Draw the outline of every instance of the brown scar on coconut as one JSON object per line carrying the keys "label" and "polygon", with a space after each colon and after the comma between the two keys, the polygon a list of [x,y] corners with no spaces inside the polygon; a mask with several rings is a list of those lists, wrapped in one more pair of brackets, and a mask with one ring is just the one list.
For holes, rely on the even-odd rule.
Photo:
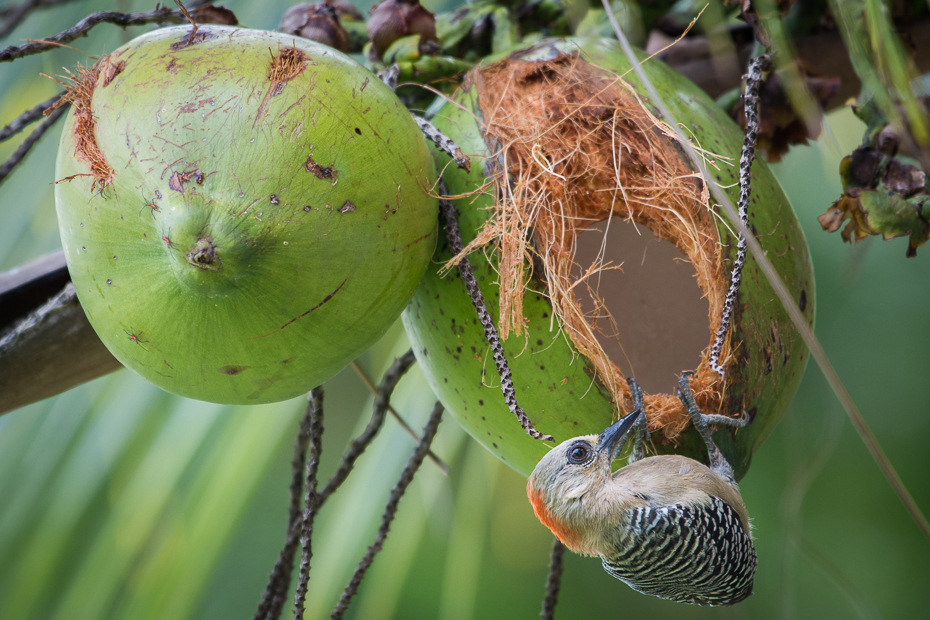
{"label": "brown scar on coconut", "polygon": [[106,88],[126,66],[126,61],[113,61],[117,54],[104,56],[89,69],[78,65],[76,74],[66,68],[67,75],[57,78],[42,74],[65,87],[65,91],[57,102],[43,113],[47,116],[58,107],[69,104],[73,107],[75,119],[75,156],[89,164],[91,172],[74,175],[55,181],[58,183],[71,180],[80,176],[93,176],[94,181],[91,187],[92,192],[98,189],[101,192],[114,181],[115,170],[109,166],[103,153],[98,146],[95,132],[96,122],[92,107],[92,101],[95,88]]}
{"label": "brown scar on coconut", "polygon": [[107,87],[113,80],[117,76],[126,68],[126,61],[119,61],[115,59],[121,55],[122,51],[118,51],[105,56],[98,63],[99,67],[98,71],[101,82],[101,87]]}
{"label": "brown scar on coconut", "polygon": [[306,171],[312,174],[321,180],[331,180],[331,184],[335,186],[338,182],[338,172],[334,165],[328,167],[324,167],[314,161],[312,154],[308,154],[307,159],[303,165]]}
{"label": "brown scar on coconut", "polygon": [[183,173],[176,171],[174,171],[169,179],[169,189],[182,193],[184,193],[183,184],[188,183],[193,177],[198,184],[202,184],[204,176],[199,169],[193,169]]}
{"label": "brown scar on coconut", "polygon": [[[565,53],[546,61],[503,60],[470,73],[464,88],[478,86],[484,137],[496,154],[490,165],[497,193],[493,214],[475,239],[446,266],[451,268],[469,253],[490,246],[498,253],[500,288],[500,335],[524,336],[523,295],[531,278],[533,287],[543,287],[554,310],[579,352],[593,364],[595,371],[616,402],[629,412],[633,406],[633,394],[625,377],[597,340],[598,327],[586,317],[576,292],[578,279],[573,250],[578,236],[589,224],[613,217],[644,225],[658,238],[674,245],[694,267],[696,280],[708,304],[708,321],[711,339],[719,324],[729,283],[718,230],[709,202],[709,192],[668,128],[649,112],[632,89],[616,76],[580,60],[578,53]],[[691,424],[689,415],[675,393],[644,395],[649,427],[658,441],[672,441]],[[690,379],[691,389],[701,411],[723,411],[724,380],[708,365],[707,349]],[[721,364],[727,368],[734,362],[728,336],[722,346]],[[581,269],[587,278],[592,269]]]}
{"label": "brown scar on coconut", "polygon": [[199,26],[195,23],[192,31],[189,35],[185,35],[181,39],[170,46],[170,50],[177,51],[214,38],[216,36],[208,31],[204,30],[198,32],[197,30]]}
{"label": "brown scar on coconut", "polygon": [[306,69],[307,57],[305,53],[296,47],[281,49],[276,56],[270,48],[271,62],[269,67],[268,80],[271,84],[259,107],[253,127],[263,118],[269,99],[282,93],[287,83],[299,75]]}

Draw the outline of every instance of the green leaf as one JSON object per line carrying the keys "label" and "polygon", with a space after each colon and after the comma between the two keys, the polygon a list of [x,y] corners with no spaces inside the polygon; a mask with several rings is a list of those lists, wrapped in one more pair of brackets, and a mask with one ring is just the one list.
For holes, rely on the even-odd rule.
{"label": "green leaf", "polygon": [[860,196],[860,204],[866,214],[869,227],[873,230],[873,234],[881,234],[885,240],[908,235],[910,243],[907,252],[908,257],[916,254],[916,248],[925,244],[930,234],[930,225],[923,216],[922,206],[927,197],[921,196],[913,202],[904,199],[898,194],[891,192],[863,192]]}
{"label": "green leaf", "polygon": [[436,33],[443,51],[448,52],[458,45],[469,34],[477,21],[495,9],[490,3],[477,3],[460,8],[455,11],[444,13],[437,16],[436,23]]}

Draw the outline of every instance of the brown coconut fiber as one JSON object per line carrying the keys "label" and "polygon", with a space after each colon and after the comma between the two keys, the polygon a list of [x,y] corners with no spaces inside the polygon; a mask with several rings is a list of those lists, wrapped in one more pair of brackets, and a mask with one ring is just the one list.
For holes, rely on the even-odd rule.
{"label": "brown coconut fiber", "polygon": [[[478,87],[485,139],[494,154],[497,199],[490,218],[475,240],[446,266],[454,265],[466,254],[480,249],[495,254],[500,274],[500,337],[525,334],[522,299],[532,278],[542,282],[559,323],[580,353],[593,363],[598,378],[627,412],[633,407],[630,389],[618,367],[611,361],[597,340],[597,322],[583,312],[576,291],[587,286],[598,307],[593,316],[607,315],[591,275],[620,266],[598,262],[575,266],[574,249],[578,234],[593,223],[615,217],[648,227],[656,237],[674,244],[694,267],[697,281],[709,304],[708,345],[691,380],[691,388],[702,412],[719,412],[722,402],[723,381],[707,364],[707,354],[720,318],[728,280],[720,249],[720,240],[706,186],[687,160],[672,131],[649,112],[629,85],[616,75],[592,65],[575,54],[563,54],[552,60],[530,61],[511,58],[472,71],[465,86]],[[675,394],[646,394],[645,401],[650,430],[659,442],[673,441],[691,421]],[[730,357],[729,342],[723,352],[724,365]]]}

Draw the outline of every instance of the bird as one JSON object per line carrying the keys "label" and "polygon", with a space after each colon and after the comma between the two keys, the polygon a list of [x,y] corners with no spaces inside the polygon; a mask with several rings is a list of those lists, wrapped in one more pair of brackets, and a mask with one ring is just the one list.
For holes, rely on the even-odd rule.
{"label": "bird", "polygon": [[[677,602],[710,606],[725,606],[738,603],[752,594],[757,558],[752,539],[749,517],[732,469],[712,440],[712,425],[745,426],[749,421],[745,411],[742,418],[700,413],[688,386],[688,373],[681,374],[677,393],[708,449],[709,466],[682,455],[645,456],[643,445],[649,434],[643,412],[642,391],[631,378],[635,409],[599,434],[572,438],[556,446],[541,459],[527,481],[527,494],[538,519],[555,534],[568,549],[580,554],[600,557],[604,570],[638,592]],[[627,465],[612,473],[610,464],[618,455],[632,429],[635,443]]]}

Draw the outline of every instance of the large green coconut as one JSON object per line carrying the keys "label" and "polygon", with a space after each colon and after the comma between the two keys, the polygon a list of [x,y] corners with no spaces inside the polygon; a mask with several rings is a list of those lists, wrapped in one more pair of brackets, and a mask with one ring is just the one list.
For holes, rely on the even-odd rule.
{"label": "large green coconut", "polygon": [[[618,44],[609,40],[550,41],[484,64],[472,71],[453,99],[439,110],[433,122],[474,157],[471,173],[445,167],[444,180],[458,210],[463,235],[491,313],[503,337],[519,401],[537,429],[558,441],[600,431],[634,406],[620,359],[604,347],[614,333],[600,320],[610,307],[585,311],[579,298],[584,288],[600,299],[611,292],[596,289],[604,263],[574,265],[580,232],[594,222],[610,219],[612,228],[636,225],[680,251],[695,287],[694,299],[704,304],[704,313],[686,315],[672,289],[669,301],[612,319],[650,354],[636,365],[638,377],[651,363],[676,355],[682,337],[636,332],[650,313],[672,310],[667,328],[674,334],[696,330],[699,339],[690,366],[673,366],[659,389],[646,389],[645,410],[653,436],[649,452],[679,452],[706,461],[706,452],[675,393],[677,372],[695,370],[689,384],[703,412],[739,416],[745,409],[753,422],[739,431],[719,431],[714,437],[740,477],[746,473],[753,452],[773,429],[791,401],[806,366],[808,351],[753,258],[746,263],[733,324],[723,351],[724,380],[708,366],[708,353],[719,323],[737,241],[672,131],[663,125]],[[516,470],[527,475],[550,446],[527,436],[505,405],[483,330],[455,268],[442,275],[439,268],[453,257],[441,241],[429,270],[403,317],[425,376],[446,407],[479,442]],[[675,117],[711,166],[715,179],[736,202],[742,132],[703,91],[661,62],[649,59],[643,66]],[[757,159],[752,169],[753,191],[749,212],[750,225],[810,322],[814,316],[814,282],[805,238],[785,194],[767,166]],[[611,248],[628,269],[647,258],[642,249]],[[650,285],[661,290],[679,287],[658,277]]]}
{"label": "large green coconut", "polygon": [[398,316],[422,276],[435,245],[437,204],[427,193],[436,177],[428,147],[407,110],[384,84],[352,59],[320,44],[282,34],[211,25],[158,30],[135,39],[76,76],[67,98],[74,104],[62,134],[57,166],[56,200],[63,246],[74,285],[91,324],[117,359],[163,389],[193,398],[226,403],[261,403],[291,398],[327,380],[379,338]]}

